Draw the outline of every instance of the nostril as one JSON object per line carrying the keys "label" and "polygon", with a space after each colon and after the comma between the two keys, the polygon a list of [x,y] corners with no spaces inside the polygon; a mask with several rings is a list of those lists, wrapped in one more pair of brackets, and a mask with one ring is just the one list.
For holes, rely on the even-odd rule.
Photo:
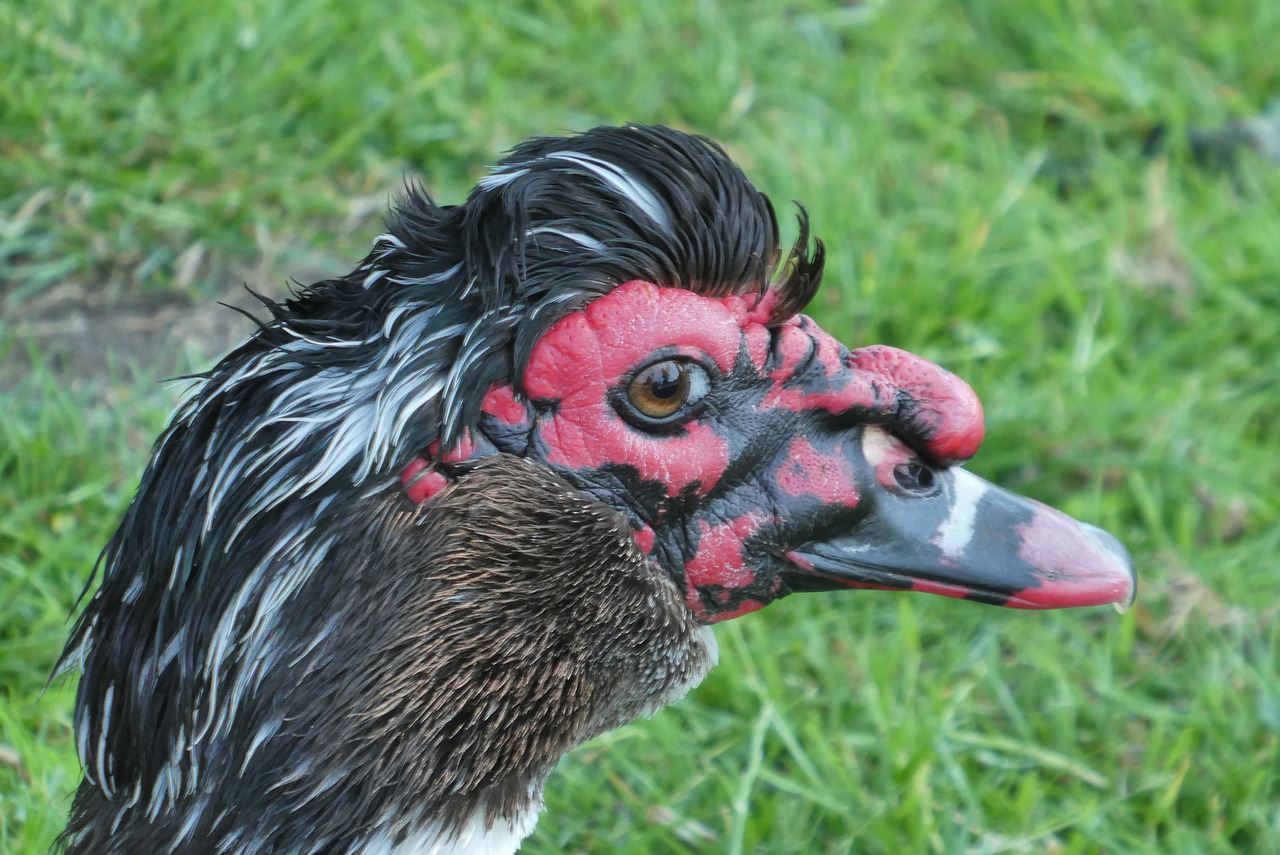
{"label": "nostril", "polygon": [[936,479],[934,471],[916,460],[911,462],[901,463],[895,466],[893,472],[896,483],[906,491],[919,494],[932,492],[936,484]]}

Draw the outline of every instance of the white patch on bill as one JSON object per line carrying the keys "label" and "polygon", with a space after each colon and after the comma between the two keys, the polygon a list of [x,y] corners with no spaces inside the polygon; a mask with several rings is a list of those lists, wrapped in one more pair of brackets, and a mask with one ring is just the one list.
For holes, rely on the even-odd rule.
{"label": "white patch on bill", "polygon": [[946,557],[954,559],[963,554],[973,537],[978,504],[990,486],[986,481],[956,466],[951,470],[953,477],[953,503],[947,518],[941,523],[932,541]]}

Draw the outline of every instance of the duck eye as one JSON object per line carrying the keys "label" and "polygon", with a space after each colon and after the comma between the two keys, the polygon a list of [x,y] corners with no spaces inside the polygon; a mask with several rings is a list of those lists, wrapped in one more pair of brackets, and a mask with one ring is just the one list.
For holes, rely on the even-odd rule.
{"label": "duck eye", "polygon": [[653,363],[637,372],[626,386],[626,399],[631,408],[644,419],[656,422],[666,422],[683,413],[689,405],[695,403],[705,396],[708,386],[708,379],[704,369],[695,363],[670,359]]}

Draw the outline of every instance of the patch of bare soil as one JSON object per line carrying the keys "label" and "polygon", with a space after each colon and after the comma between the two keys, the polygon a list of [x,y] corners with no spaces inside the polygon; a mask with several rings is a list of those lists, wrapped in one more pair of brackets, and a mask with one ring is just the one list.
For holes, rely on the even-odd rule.
{"label": "patch of bare soil", "polygon": [[[181,293],[152,293],[112,301],[89,287],[72,284],[58,286],[3,309],[3,330],[14,342],[7,354],[0,353],[0,394],[11,393],[25,374],[39,369],[50,373],[68,390],[100,403],[108,403],[127,390],[130,397],[175,399],[183,385],[162,381],[211,367],[219,357],[248,336],[254,328],[252,321],[227,306],[235,306],[263,317],[262,305],[239,280],[222,285],[213,293],[196,299]],[[287,278],[275,277],[270,286],[253,284],[254,289],[277,300],[287,296]],[[334,275],[337,271],[312,271],[293,275],[298,282],[310,282]]]}

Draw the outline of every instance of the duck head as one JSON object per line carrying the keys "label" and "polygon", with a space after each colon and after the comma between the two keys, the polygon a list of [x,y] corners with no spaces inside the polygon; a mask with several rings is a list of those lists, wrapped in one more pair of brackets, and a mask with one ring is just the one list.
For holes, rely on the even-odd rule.
{"label": "duck head", "polygon": [[1111,535],[1032,500],[998,488],[958,466],[977,451],[983,436],[982,405],[966,383],[937,365],[893,347],[872,346],[850,351],[806,316],[790,314],[786,294],[776,290],[717,298],[632,280],[558,321],[534,346],[519,384],[498,383],[486,394],[477,429],[441,455],[438,448],[411,462],[402,477],[411,499],[425,502],[448,484],[458,462],[495,453],[514,454],[539,463],[626,516],[643,551],[676,581],[696,619],[708,624],[746,614],[792,592],[848,588],[916,590],[1015,608],[1040,609],[1130,602],[1135,583],[1126,551]]}
{"label": "duck head", "polygon": [[800,312],[818,288],[824,257],[801,211],[799,237],[784,260],[773,208],[714,143],[664,128],[629,126],[524,142],[478,183],[464,204],[444,207],[412,189],[369,254],[349,275],[302,288],[287,302],[264,301],[269,315],[250,338],[205,374],[159,438],[136,495],[100,560],[101,582],[78,621],[62,662],[83,667],[76,703],[77,746],[85,771],[63,842],[71,852],[511,852],[532,826],[548,771],[575,744],[680,698],[716,661],[711,624],[752,612],[793,592],[844,588],[914,590],[1026,609],[1129,603],[1135,582],[1125,549],[1104,532],[992,485],[960,468],[983,440],[982,408],[970,387],[941,367],[890,346],[847,348]]}

